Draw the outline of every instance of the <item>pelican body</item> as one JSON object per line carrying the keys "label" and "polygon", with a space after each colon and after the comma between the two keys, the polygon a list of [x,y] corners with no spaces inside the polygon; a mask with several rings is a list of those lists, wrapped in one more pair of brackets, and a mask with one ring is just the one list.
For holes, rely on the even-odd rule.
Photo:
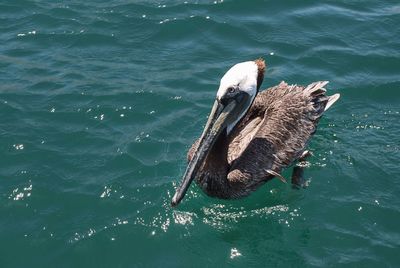
{"label": "pelican body", "polygon": [[[224,199],[234,199],[247,196],[266,182],[276,177],[284,181],[286,180],[279,174],[285,169],[297,161],[304,160],[308,153],[305,148],[310,139],[316,130],[318,122],[322,115],[341,95],[337,94],[328,97],[324,88],[328,81],[315,82],[307,86],[288,85],[284,81],[278,85],[258,93],[264,77],[265,63],[262,59],[245,62],[235,65],[222,77],[215,101],[205,127],[200,138],[193,144],[188,153],[188,164],[181,183],[171,201],[172,206],[178,205],[185,195],[193,179],[207,195]],[[304,173],[295,166],[292,177],[292,183],[299,184],[298,175]]]}

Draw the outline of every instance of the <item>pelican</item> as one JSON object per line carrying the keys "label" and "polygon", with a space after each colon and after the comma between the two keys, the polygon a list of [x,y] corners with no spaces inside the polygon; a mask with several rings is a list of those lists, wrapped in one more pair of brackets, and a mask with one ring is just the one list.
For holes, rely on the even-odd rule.
{"label": "pelican", "polygon": [[[285,82],[258,93],[263,80],[266,67],[264,59],[239,63],[230,68],[222,78],[217,93],[210,115],[201,136],[190,148],[187,156],[188,164],[181,183],[171,201],[171,206],[177,206],[184,197],[193,179],[208,196],[224,199],[235,199],[247,196],[266,182],[276,177],[285,182],[285,178],[281,174],[282,170],[297,162],[304,161],[310,154],[306,149],[307,144],[315,132],[319,120],[324,112],[335,102],[340,98],[339,94],[327,96],[324,86],[329,82],[325,81],[315,82],[307,86],[289,85]],[[292,174],[292,184],[301,185],[305,182],[302,178],[303,171],[301,166],[294,166]]]}

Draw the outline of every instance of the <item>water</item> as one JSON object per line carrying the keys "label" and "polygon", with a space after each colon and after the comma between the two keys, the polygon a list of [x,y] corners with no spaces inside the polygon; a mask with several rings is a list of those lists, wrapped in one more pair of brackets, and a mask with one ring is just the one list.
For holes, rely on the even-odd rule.
{"label": "water", "polygon": [[[400,263],[400,188],[399,184],[400,130],[400,4],[396,1],[226,1],[75,1],[2,0],[0,4],[0,216],[0,267],[181,267],[228,266],[277,267],[302,266],[397,267]],[[261,56],[266,59],[268,67],[263,89],[284,80],[290,83],[307,84],[316,80],[329,80],[330,93],[341,93],[342,97],[324,117],[310,147],[315,154],[305,175],[312,180],[308,189],[296,191],[276,180],[267,184],[248,198],[236,201],[223,201],[207,197],[194,184],[181,206],[174,210],[169,205],[171,196],[184,171],[186,151],[201,131],[214,98],[220,77],[234,63],[254,59]]]}

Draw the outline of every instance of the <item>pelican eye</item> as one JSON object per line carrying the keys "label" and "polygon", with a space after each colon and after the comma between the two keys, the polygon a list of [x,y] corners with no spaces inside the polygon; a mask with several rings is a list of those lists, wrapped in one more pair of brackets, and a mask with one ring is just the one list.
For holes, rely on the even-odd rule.
{"label": "pelican eye", "polygon": [[227,90],[228,93],[235,93],[237,89],[236,87],[229,87]]}

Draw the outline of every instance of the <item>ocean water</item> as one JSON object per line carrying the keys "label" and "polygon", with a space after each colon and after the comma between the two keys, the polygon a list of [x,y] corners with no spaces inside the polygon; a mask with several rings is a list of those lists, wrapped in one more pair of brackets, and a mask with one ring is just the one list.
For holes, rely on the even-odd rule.
{"label": "ocean water", "polygon": [[[98,1],[0,0],[0,267],[326,267],[400,267],[400,5],[398,1],[246,1],[242,0],[192,1]],[[294,190],[275,179],[245,199],[227,201],[209,198],[194,184],[182,204],[176,210],[169,207],[170,200],[186,166],[186,151],[202,131],[221,77],[234,63],[255,59],[263,56],[268,65],[263,89],[283,81],[304,85],[319,80],[329,80],[328,91],[341,94],[341,99],[326,113],[310,145],[314,154],[305,173],[311,184],[307,189]],[[289,177],[292,170],[286,170],[283,175]]]}

